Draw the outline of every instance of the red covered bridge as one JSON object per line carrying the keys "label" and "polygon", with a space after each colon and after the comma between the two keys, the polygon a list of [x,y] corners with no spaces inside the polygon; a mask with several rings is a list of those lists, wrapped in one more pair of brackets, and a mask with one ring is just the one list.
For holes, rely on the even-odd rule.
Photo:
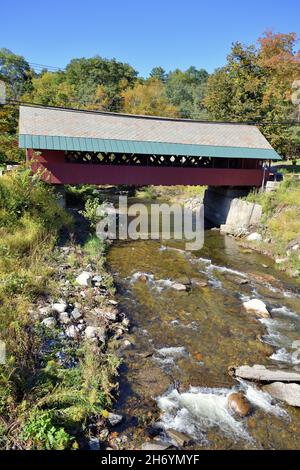
{"label": "red covered bridge", "polygon": [[44,179],[53,184],[75,184],[178,185],[251,186],[260,186],[263,182],[266,163],[280,158],[256,126],[236,124],[202,122],[190,120],[120,114],[33,106],[20,106],[19,146],[27,150],[27,158],[32,161],[33,171],[42,170]]}

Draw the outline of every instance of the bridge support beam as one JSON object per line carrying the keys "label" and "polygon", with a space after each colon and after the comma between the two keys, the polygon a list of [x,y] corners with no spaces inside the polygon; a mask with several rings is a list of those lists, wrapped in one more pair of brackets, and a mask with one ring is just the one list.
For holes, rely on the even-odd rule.
{"label": "bridge support beam", "polygon": [[236,187],[208,186],[204,196],[204,216],[207,221],[214,226],[219,226],[226,223],[233,199],[240,198],[246,196],[250,191],[253,187],[246,187],[240,188]]}

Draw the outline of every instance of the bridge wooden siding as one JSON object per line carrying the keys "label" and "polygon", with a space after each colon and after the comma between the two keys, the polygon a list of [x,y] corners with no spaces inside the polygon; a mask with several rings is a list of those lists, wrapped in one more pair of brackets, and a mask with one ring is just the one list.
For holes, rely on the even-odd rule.
{"label": "bridge wooden siding", "polygon": [[268,176],[267,164],[272,160],[278,160],[280,157],[256,127],[247,125],[214,123],[153,117],[121,115],[117,114],[40,107],[20,106],[20,130],[19,145],[24,148],[35,172],[41,171],[43,178],[51,184],[77,184],[150,185],[198,185],[221,186],[254,186],[259,187]]}

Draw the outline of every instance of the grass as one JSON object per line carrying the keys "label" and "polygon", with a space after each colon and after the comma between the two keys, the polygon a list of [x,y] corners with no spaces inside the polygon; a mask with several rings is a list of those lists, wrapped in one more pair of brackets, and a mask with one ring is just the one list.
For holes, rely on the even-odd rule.
{"label": "grass", "polygon": [[177,186],[148,186],[141,189],[136,192],[138,198],[149,200],[158,199],[168,199],[171,203],[176,202],[182,202],[186,199],[197,197],[203,198],[206,187],[204,186],[189,186],[179,185]]}
{"label": "grass", "polygon": [[[52,189],[30,173],[29,169],[23,168],[0,177],[0,338],[6,346],[6,363],[0,366],[0,449],[77,449],[79,437],[88,433],[87,423],[91,416],[100,416],[110,404],[119,361],[111,352],[103,350],[96,345],[72,343],[66,345],[57,330],[44,332],[29,313],[35,309],[37,299],[57,296],[59,292],[55,275],[56,269],[55,246],[61,229],[73,230],[72,219],[58,204]],[[68,261],[75,266],[92,263],[104,279],[104,283],[111,294],[114,290],[112,280],[105,270],[105,246],[98,238],[91,236],[83,247],[78,247],[78,255],[70,253]],[[56,353],[63,346],[67,355],[75,360],[76,366],[71,368],[63,367],[58,361]],[[57,345],[49,352],[41,354],[41,345],[47,338]]]}
{"label": "grass", "polygon": [[267,193],[255,192],[250,193],[245,199],[251,202],[255,202],[261,204],[263,209],[262,228],[263,238],[271,240],[267,245],[267,249],[271,252],[274,257],[279,257],[287,260],[281,267],[298,276],[299,280],[300,268],[300,252],[290,255],[289,248],[290,244],[294,242],[300,241],[300,181],[290,175],[285,178],[276,191]]}

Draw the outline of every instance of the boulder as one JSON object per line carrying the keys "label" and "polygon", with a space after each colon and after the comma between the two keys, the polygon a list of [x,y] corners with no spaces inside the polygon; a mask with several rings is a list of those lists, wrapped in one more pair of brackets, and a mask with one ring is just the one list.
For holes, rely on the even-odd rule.
{"label": "boulder", "polygon": [[85,335],[86,339],[92,340],[96,338],[97,339],[102,342],[105,343],[106,337],[105,329],[102,327],[87,326],[85,330]]}
{"label": "boulder", "polygon": [[108,416],[108,420],[111,426],[115,426],[120,423],[123,419],[123,416],[118,414],[112,413],[110,412]]}
{"label": "boulder", "polygon": [[205,281],[198,280],[196,279],[192,279],[192,284],[198,287],[203,288],[207,287],[208,285],[209,284]]}
{"label": "boulder", "polygon": [[165,442],[161,441],[157,441],[153,442],[147,442],[143,443],[141,448],[142,450],[151,451],[161,451],[169,449],[171,447],[170,443]]}
{"label": "boulder", "polygon": [[55,328],[57,324],[57,322],[55,318],[51,317],[48,317],[43,320],[42,320],[41,324],[47,328]]}
{"label": "boulder", "polygon": [[229,373],[235,376],[246,380],[250,380],[268,382],[300,382],[300,372],[292,371],[281,369],[266,368],[265,366],[261,365],[255,365],[251,367],[247,365],[237,367],[233,367],[229,369]]}
{"label": "boulder", "polygon": [[53,311],[59,314],[65,312],[65,311],[67,308],[67,303],[63,301],[58,302],[54,303],[53,302],[52,309]]}
{"label": "boulder", "polygon": [[179,283],[173,283],[171,287],[175,290],[178,291],[185,291],[187,290],[187,286],[183,284]]}
{"label": "boulder", "polygon": [[80,285],[80,286],[87,287],[91,285],[91,281],[92,277],[91,273],[87,272],[88,271],[83,271],[81,274],[76,277],[76,283]]}
{"label": "boulder", "polygon": [[262,240],[262,236],[257,232],[254,232],[252,233],[246,237],[247,241],[260,241]]}
{"label": "boulder", "polygon": [[258,299],[252,299],[246,302],[243,302],[243,306],[246,311],[250,313],[254,313],[256,315],[261,318],[268,318],[270,317],[270,313],[268,311],[264,302]]}
{"label": "boulder", "polygon": [[39,314],[40,316],[46,318],[44,317],[49,317],[52,311],[51,307],[49,306],[43,306],[45,307],[40,307],[39,310]]}
{"label": "boulder", "polygon": [[71,321],[69,314],[67,312],[63,312],[59,314],[59,319],[60,323],[65,324],[69,324]]}
{"label": "boulder", "polygon": [[283,401],[289,405],[297,407],[300,407],[300,385],[295,383],[290,383],[274,382],[274,383],[264,386],[263,390],[270,394],[273,397],[279,400]]}
{"label": "boulder", "polygon": [[74,325],[70,325],[70,326],[66,328],[65,332],[67,337],[72,338],[74,339],[78,337],[80,333],[80,330]]}
{"label": "boulder", "polygon": [[70,315],[71,315],[71,318],[75,321],[77,321],[82,318],[82,315],[78,308],[75,307],[72,311]]}
{"label": "boulder", "polygon": [[244,417],[249,415],[251,411],[251,407],[250,403],[242,392],[239,392],[235,393],[231,393],[228,397],[227,402],[228,408],[241,417]]}

